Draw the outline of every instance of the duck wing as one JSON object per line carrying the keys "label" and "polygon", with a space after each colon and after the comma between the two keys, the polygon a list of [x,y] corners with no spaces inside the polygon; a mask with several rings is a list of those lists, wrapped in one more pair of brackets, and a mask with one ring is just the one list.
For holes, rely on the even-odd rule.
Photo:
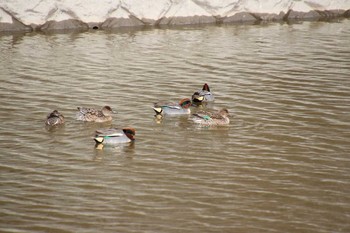
{"label": "duck wing", "polygon": [[118,137],[123,136],[124,134],[123,130],[116,128],[109,128],[107,129],[100,129],[96,130],[96,134],[97,136],[101,136]]}
{"label": "duck wing", "polygon": [[85,115],[89,114],[90,115],[97,115],[99,114],[99,110],[98,110],[91,108],[77,107],[77,108],[81,114]]}
{"label": "duck wing", "polygon": [[211,113],[210,116],[213,120],[214,119],[220,120],[225,119],[224,116],[220,115],[222,114],[216,113]]}
{"label": "duck wing", "polygon": [[213,117],[211,117],[211,113],[210,112],[200,111],[194,114],[191,115],[197,118],[199,118],[205,120],[209,120]]}
{"label": "duck wing", "polygon": [[166,108],[177,109],[181,109],[181,107],[177,104],[179,103],[170,103],[158,102],[160,103],[156,103],[155,102],[154,107],[159,108]]}

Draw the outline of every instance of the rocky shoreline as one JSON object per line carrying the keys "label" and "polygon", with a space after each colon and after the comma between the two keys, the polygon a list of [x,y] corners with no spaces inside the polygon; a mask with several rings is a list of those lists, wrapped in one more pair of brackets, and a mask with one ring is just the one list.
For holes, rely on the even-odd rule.
{"label": "rocky shoreline", "polygon": [[85,22],[75,17],[73,12],[66,12],[66,14],[71,15],[70,19],[58,20],[48,20],[42,24],[36,24],[34,23],[26,24],[8,11],[1,7],[0,8],[3,13],[7,14],[7,17],[11,17],[11,22],[0,22],[0,32],[31,32],[35,31],[44,32],[62,30],[78,30],[82,31],[92,29],[110,30],[127,28],[173,26],[179,25],[230,24],[237,24],[248,23],[253,24],[265,22],[283,22],[308,21],[325,21],[340,18],[350,18],[350,9],[346,10],[341,9],[333,10],[313,10],[305,12],[290,10],[278,14],[274,13],[263,13],[239,12],[230,16],[199,15],[191,16],[162,17],[156,20],[152,19],[136,17],[135,15],[129,13],[128,17],[110,17],[102,22]]}

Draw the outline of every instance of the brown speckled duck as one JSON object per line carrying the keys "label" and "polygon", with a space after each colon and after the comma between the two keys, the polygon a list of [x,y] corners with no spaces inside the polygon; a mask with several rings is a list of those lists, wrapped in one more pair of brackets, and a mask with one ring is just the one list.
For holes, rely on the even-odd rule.
{"label": "brown speckled duck", "polygon": [[225,107],[217,112],[208,112],[202,111],[195,113],[197,114],[192,114],[191,118],[193,121],[194,122],[199,124],[203,126],[214,126],[227,125],[230,123],[229,114],[228,110]]}
{"label": "brown speckled duck", "polygon": [[89,122],[107,122],[112,120],[112,114],[115,113],[110,106],[105,106],[100,110],[98,110],[91,108],[78,107],[78,112],[76,115],[76,119],[79,120]]}
{"label": "brown speckled duck", "polygon": [[45,123],[45,125],[50,126],[54,126],[64,124],[65,120],[64,122],[64,116],[56,110],[52,111],[49,115],[48,113]]}

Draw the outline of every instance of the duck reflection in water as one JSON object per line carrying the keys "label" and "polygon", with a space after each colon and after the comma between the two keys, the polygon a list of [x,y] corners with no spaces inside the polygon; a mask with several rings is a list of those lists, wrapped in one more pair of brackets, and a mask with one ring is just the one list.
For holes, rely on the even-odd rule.
{"label": "duck reflection in water", "polygon": [[98,161],[113,160],[118,159],[116,160],[123,159],[131,159],[134,157],[135,153],[135,144],[134,142],[131,142],[127,143],[123,143],[112,145],[105,145],[97,143],[96,143],[94,151],[95,154],[93,158],[94,161]]}

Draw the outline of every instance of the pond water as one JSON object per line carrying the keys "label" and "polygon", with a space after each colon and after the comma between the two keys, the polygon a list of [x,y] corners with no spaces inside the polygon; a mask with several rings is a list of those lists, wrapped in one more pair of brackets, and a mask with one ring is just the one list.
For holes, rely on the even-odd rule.
{"label": "pond water", "polygon": [[[172,28],[116,32],[94,31],[75,33],[0,35],[0,140],[1,144],[0,167],[0,231],[5,232],[313,232],[350,232],[350,195],[350,20],[340,20],[336,22],[307,22],[291,24],[233,25]],[[158,101],[178,101],[200,89],[207,82],[216,98],[214,103],[203,108],[218,109],[224,107],[229,110],[231,123],[228,127],[198,127],[186,117],[166,117],[161,121],[155,120],[152,105]],[[96,149],[92,138],[96,129],[110,126],[121,127],[130,126],[136,128],[136,141],[131,144]],[[86,123],[75,120],[76,108],[80,106],[100,108],[107,104],[118,112],[110,123]],[[55,108],[65,116],[66,125],[48,130],[44,124],[45,116]],[[192,107],[195,113],[199,108]]]}

